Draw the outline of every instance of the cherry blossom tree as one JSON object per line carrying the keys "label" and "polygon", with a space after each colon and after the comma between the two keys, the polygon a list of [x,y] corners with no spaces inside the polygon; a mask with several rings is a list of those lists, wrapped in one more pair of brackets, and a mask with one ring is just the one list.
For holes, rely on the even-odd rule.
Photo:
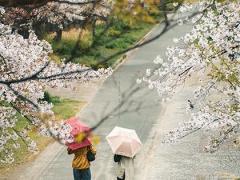
{"label": "cherry blossom tree", "polygon": [[[36,144],[28,135],[28,129],[24,129],[23,131],[18,131],[15,127],[18,120],[17,115],[23,116],[42,133],[47,135],[51,135],[58,139],[61,139],[64,144],[65,135],[69,135],[69,128],[54,123],[54,115],[51,109],[53,104],[44,101],[44,91],[46,86],[55,87],[66,86],[72,80],[77,79],[81,82],[85,82],[95,78],[99,78],[103,76],[107,76],[111,73],[111,69],[99,69],[96,71],[84,66],[70,63],[64,64],[57,64],[50,60],[49,55],[52,51],[50,44],[43,40],[38,40],[37,36],[32,31],[27,39],[16,33],[12,33],[12,27],[0,23],[0,105],[0,154],[2,163],[10,163],[14,161],[13,156],[13,149],[21,147],[16,139],[21,138],[31,151],[36,149]],[[47,115],[51,117],[46,120]],[[43,122],[43,115],[45,120]]]}
{"label": "cherry blossom tree", "polygon": [[[53,2],[47,2],[38,7],[25,4],[19,5],[10,3],[8,8],[0,8],[0,15],[1,19],[0,24],[0,105],[0,151],[1,163],[10,163],[14,162],[14,149],[20,148],[19,137],[23,141],[30,151],[36,152],[37,148],[36,144],[29,136],[29,130],[33,127],[37,128],[41,134],[47,135],[53,137],[62,143],[70,142],[74,140],[70,135],[70,127],[66,126],[63,122],[56,123],[52,109],[53,105],[44,100],[44,90],[48,87],[56,87],[69,86],[68,82],[77,79],[83,82],[96,78],[105,77],[111,74],[111,68],[94,70],[88,67],[81,65],[74,64],[68,61],[62,60],[66,63],[57,64],[52,61],[49,56],[53,51],[49,43],[43,40],[39,40],[35,33],[32,29],[34,20],[41,21],[41,18],[46,18],[46,21],[59,26],[63,25],[67,21],[73,21],[77,19],[81,19],[88,23],[88,17],[96,16],[101,18],[106,16],[105,4],[96,5],[94,2],[83,4],[69,1]],[[28,120],[30,125],[22,130],[16,128],[20,115]],[[23,36],[18,33],[19,27],[27,26],[27,36]],[[81,8],[77,5],[81,5]]]}
{"label": "cherry blossom tree", "polygon": [[[156,89],[160,96],[164,99],[173,95],[179,87],[185,83],[187,79],[194,78],[198,80],[199,87],[196,87],[194,104],[195,110],[191,112],[191,120],[183,124],[179,127],[169,132],[165,137],[164,142],[173,142],[201,129],[206,129],[212,133],[209,142],[205,147],[205,151],[215,152],[223,142],[230,137],[234,137],[239,136],[240,110],[240,20],[240,2],[230,2],[220,3],[213,1],[210,5],[209,2],[202,2],[200,6],[203,13],[193,18],[192,21],[194,25],[190,33],[178,39],[174,37],[174,42],[182,44],[174,47],[167,48],[167,60],[165,61],[159,55],[154,61],[160,68],[146,70],[146,76],[137,80],[137,83],[146,82],[150,89]],[[189,8],[183,6],[180,10],[184,11]],[[182,24],[182,21],[178,23]]]}
{"label": "cherry blossom tree", "polygon": [[[1,119],[0,134],[0,151],[1,163],[10,163],[14,162],[14,149],[20,148],[19,137],[30,150],[36,152],[37,148],[36,144],[29,136],[29,130],[34,127],[38,129],[40,134],[51,136],[63,144],[74,140],[70,135],[70,128],[62,122],[56,123],[52,109],[53,105],[44,100],[44,92],[47,87],[56,87],[69,86],[72,80],[78,80],[83,83],[96,78],[106,77],[112,73],[111,68],[94,70],[88,67],[67,62],[59,64],[54,63],[49,56],[52,52],[51,44],[43,40],[39,40],[39,29],[41,29],[41,24],[52,26],[55,31],[62,30],[70,24],[75,23],[85,25],[91,22],[92,18],[106,18],[110,4],[103,0],[99,1],[12,1],[1,4],[0,11],[0,72],[1,76],[0,81],[0,115]],[[30,126],[20,130],[16,126],[21,115],[29,121]]]}

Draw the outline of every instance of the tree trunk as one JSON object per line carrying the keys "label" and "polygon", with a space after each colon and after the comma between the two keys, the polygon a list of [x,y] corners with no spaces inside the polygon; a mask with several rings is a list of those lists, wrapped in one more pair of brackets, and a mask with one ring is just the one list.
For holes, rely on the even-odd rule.
{"label": "tree trunk", "polygon": [[58,41],[57,42],[61,40],[62,38],[62,30],[61,29],[56,31],[56,35],[54,39],[54,41]]}

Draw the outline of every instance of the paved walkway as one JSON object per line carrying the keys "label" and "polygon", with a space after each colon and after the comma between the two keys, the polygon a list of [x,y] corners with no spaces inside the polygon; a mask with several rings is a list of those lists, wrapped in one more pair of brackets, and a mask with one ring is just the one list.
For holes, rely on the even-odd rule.
{"label": "paved walkway", "polygon": [[[136,78],[144,74],[147,67],[153,67],[153,59],[159,54],[164,55],[165,53],[166,47],[172,44],[172,38],[177,35],[180,36],[190,28],[186,25],[172,30],[159,39],[148,45],[138,49],[131,53],[126,62],[114,72],[114,73],[103,85],[99,90],[92,102],[85,109],[80,115],[82,119],[92,125],[102,119],[105,115],[110,113],[110,115],[106,121],[97,129],[96,134],[101,137],[101,142],[98,147],[97,161],[92,164],[93,180],[110,180],[114,179],[112,153],[105,140],[105,137],[115,125],[136,129],[136,130],[144,144],[147,140],[152,128],[159,116],[161,105],[157,93],[146,88],[141,88],[141,90],[134,93],[134,95],[129,98],[125,99],[127,95],[136,84]],[[65,150],[63,147],[52,161],[44,168],[37,179],[51,180],[58,179],[71,179],[71,157],[67,155]],[[124,111],[117,115],[111,112],[114,108],[118,107],[121,103],[125,104],[116,110],[118,112]],[[141,103],[145,107],[137,111],[131,112],[131,109],[133,109]],[[162,27],[158,25],[153,32],[152,35],[158,34]]]}

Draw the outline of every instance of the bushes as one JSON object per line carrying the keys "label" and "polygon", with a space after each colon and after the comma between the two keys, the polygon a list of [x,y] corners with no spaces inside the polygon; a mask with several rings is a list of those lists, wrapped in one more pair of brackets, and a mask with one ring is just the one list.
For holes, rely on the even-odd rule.
{"label": "bushes", "polygon": [[61,102],[60,98],[56,96],[52,96],[46,91],[44,92],[44,96],[43,100],[48,101],[46,102],[56,104]]}
{"label": "bushes", "polygon": [[128,43],[122,39],[114,41],[113,41],[107,44],[105,47],[108,48],[112,49],[116,48],[120,49],[124,49],[128,47]]}
{"label": "bushes", "polygon": [[111,28],[111,30],[110,28],[107,34],[107,36],[116,37],[120,35],[121,33],[121,31]]}
{"label": "bushes", "polygon": [[117,40],[111,42],[105,45],[106,48],[115,49],[115,48],[120,49],[124,49],[128,48],[128,46],[132,44],[137,40],[135,39],[134,38],[130,36],[131,37],[124,37]]}
{"label": "bushes", "polygon": [[93,49],[91,49],[85,54],[88,56],[96,57],[97,58],[101,56],[101,52],[97,51]]}

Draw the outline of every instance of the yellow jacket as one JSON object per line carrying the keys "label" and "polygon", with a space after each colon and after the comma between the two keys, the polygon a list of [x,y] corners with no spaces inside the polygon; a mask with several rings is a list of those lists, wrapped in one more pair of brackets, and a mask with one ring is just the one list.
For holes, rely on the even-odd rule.
{"label": "yellow jacket", "polygon": [[96,152],[95,148],[92,147],[94,146],[89,146],[87,147],[81,148],[77,150],[76,150],[72,153],[74,153],[74,158],[72,162],[72,167],[75,169],[86,169],[90,167],[90,163],[87,158],[87,153],[89,150],[93,152],[92,153],[96,154]]}

